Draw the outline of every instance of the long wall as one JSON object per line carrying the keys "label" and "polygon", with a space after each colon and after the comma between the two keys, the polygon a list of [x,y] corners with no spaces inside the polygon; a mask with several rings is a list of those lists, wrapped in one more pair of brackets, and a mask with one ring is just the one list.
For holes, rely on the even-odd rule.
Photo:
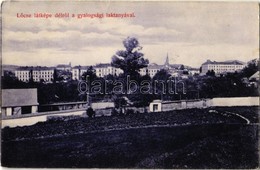
{"label": "long wall", "polygon": [[[193,108],[201,108],[210,107],[227,106],[225,107],[234,106],[259,106],[259,97],[233,97],[229,98],[217,98],[200,100],[180,101],[174,101],[164,102],[162,105],[162,111],[166,111],[182,109]],[[46,112],[31,114],[24,115],[18,117],[14,116],[10,118],[8,117],[2,117],[2,128],[9,126],[9,127],[24,126],[29,126],[34,124],[38,122],[43,122],[47,120],[47,117],[52,116],[61,116],[78,115],[82,115],[86,112],[85,107],[84,109],[72,110],[67,110],[52,112]],[[96,111],[96,115],[99,116],[110,116],[112,111],[112,108],[107,108],[103,109],[97,109]],[[135,108],[129,107],[126,109],[133,109],[142,112],[144,111],[144,108]],[[147,106],[146,108],[148,110],[149,110]]]}
{"label": "long wall", "polygon": [[211,99],[210,104],[210,106],[259,106],[259,97],[231,97],[229,98],[215,98]]}
{"label": "long wall", "polygon": [[84,110],[75,110],[77,111],[70,110],[62,111],[50,112],[40,113],[42,114],[37,113],[23,116],[24,117],[20,117],[6,118],[2,119],[1,125],[2,123],[2,128],[7,127],[27,126],[29,126],[35,124],[39,122],[43,122],[47,121],[47,117],[52,116],[60,116],[81,115],[85,112],[85,108]]}
{"label": "long wall", "polygon": [[208,99],[204,99],[202,100],[187,100],[175,101],[163,102],[162,107],[162,109],[160,110],[164,111],[179,110],[183,109],[196,108],[204,108],[209,106],[210,100]]}
{"label": "long wall", "polygon": [[153,112],[153,105],[158,105],[158,110],[154,112],[166,111],[177,110],[193,108],[200,108],[215,107],[219,107],[224,106],[222,107],[241,106],[259,106],[259,97],[223,97],[223,98],[203,99],[190,100],[172,101],[162,101],[164,102],[159,101],[150,103],[150,112]]}

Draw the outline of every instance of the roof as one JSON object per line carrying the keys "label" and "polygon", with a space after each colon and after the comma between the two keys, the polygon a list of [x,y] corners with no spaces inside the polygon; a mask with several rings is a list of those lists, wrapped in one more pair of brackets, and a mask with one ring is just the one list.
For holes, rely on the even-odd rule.
{"label": "roof", "polygon": [[57,67],[71,67],[71,65],[67,64],[61,64],[57,65]]}
{"label": "roof", "polygon": [[188,70],[193,71],[199,71],[201,69],[197,68],[191,68]]}
{"label": "roof", "polygon": [[211,64],[216,64],[231,65],[244,65],[243,62],[237,60],[227,61],[220,62],[208,60],[207,61],[202,64],[202,65]]}
{"label": "roof", "polygon": [[97,68],[104,67],[109,67],[110,66],[111,68],[111,64],[109,63],[102,63],[98,64],[95,64],[97,65],[93,67],[99,67]]}
{"label": "roof", "polygon": [[150,69],[161,69],[165,66],[163,65],[148,65],[147,68]]}
{"label": "roof", "polygon": [[255,73],[251,76],[250,76],[249,80],[254,79],[258,79],[259,81],[259,71],[258,71]]}
{"label": "roof", "polygon": [[71,69],[87,69],[91,66],[82,66],[78,65],[80,66],[75,66]]}
{"label": "roof", "polygon": [[38,66],[34,67],[30,66],[25,66],[27,67],[20,67],[16,70],[22,70],[26,71],[35,70],[53,70],[56,68],[52,67],[44,67]]}
{"label": "roof", "polygon": [[[181,67],[182,64],[171,64],[169,65],[173,68],[177,68]],[[184,67],[185,67],[185,66],[184,65]]]}
{"label": "roof", "polygon": [[29,89],[3,89],[2,92],[2,107],[23,106],[27,106],[38,105],[37,96],[37,89],[35,88],[31,88]]}

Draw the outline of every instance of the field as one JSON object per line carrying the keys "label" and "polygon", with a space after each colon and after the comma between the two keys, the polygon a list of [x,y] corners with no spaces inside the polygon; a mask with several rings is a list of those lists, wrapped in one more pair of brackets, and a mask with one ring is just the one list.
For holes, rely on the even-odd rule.
{"label": "field", "polygon": [[249,169],[258,167],[258,128],[259,118],[258,107],[226,107],[221,108],[193,109],[156,113],[122,115],[109,117],[89,118],[76,117],[72,119],[64,120],[54,120],[26,127],[8,128],[3,129],[2,138],[2,165],[9,167],[42,167],[55,168],[59,167],[68,168],[72,167],[81,168],[251,168]]}

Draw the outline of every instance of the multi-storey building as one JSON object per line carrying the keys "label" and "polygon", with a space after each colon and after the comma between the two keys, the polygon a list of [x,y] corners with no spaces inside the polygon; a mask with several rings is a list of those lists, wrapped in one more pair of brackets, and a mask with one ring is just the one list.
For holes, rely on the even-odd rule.
{"label": "multi-storey building", "polygon": [[179,64],[171,64],[170,65],[169,60],[168,53],[164,64],[162,65],[158,65],[154,63],[151,64],[144,68],[140,69],[139,73],[141,73],[139,74],[143,76],[145,75],[149,75],[151,78],[155,76],[159,71],[164,69],[165,70],[172,76],[180,76],[178,75],[182,74],[183,70],[180,70],[181,66],[182,66],[184,70],[186,66]]}
{"label": "multi-storey building", "polygon": [[[98,64],[95,66],[93,66],[93,68],[95,71],[97,77],[104,77],[108,75],[115,75],[117,76],[123,72],[121,69],[113,67],[109,64],[108,63],[106,64]],[[79,80],[81,79],[83,74],[88,70],[89,66],[76,66],[72,68],[72,79],[75,80]]]}
{"label": "multi-storey building", "polygon": [[162,65],[150,64],[152,65],[148,65],[147,67],[140,69],[139,73],[140,73],[141,76],[148,75],[151,77],[155,77],[153,76],[162,69],[163,69],[163,66]]}
{"label": "multi-storey building", "polygon": [[104,77],[108,75],[113,75],[117,76],[122,73],[124,72],[121,69],[117,68],[111,66],[111,64],[96,64],[98,65],[94,66],[94,68],[96,71],[96,75],[99,77]]}
{"label": "multi-storey building", "polygon": [[[15,71],[15,75],[19,80],[27,82],[28,81],[32,79],[32,80],[36,82],[43,81],[48,82],[53,81],[54,77],[54,72],[55,68],[58,72],[62,71],[71,72],[72,78],[74,80],[80,80],[82,79],[82,75],[88,70],[90,66],[77,66],[71,67],[71,62],[67,65],[60,64],[55,67],[21,67]],[[177,76],[180,75],[182,71],[183,72],[184,66],[183,65],[177,64],[169,64],[169,63],[168,53],[164,64],[163,65],[159,65],[154,63],[149,65],[146,67],[139,70],[140,75],[144,76],[145,75],[149,75],[150,77],[154,77],[159,71],[163,69],[169,71],[167,72],[173,76]],[[97,77],[104,77],[108,75],[112,75],[117,76],[124,72],[123,71],[123,70],[113,67],[108,63],[104,63],[106,64],[98,64],[94,66],[93,67],[94,70]],[[181,66],[183,67],[182,70],[181,68],[180,70]]]}
{"label": "multi-storey building", "polygon": [[21,81],[28,82],[30,80],[32,67],[21,67],[16,70],[15,71],[15,77],[19,78],[17,79]]}
{"label": "multi-storey building", "polygon": [[220,74],[231,73],[233,72],[242,70],[245,66],[242,62],[238,61],[231,61],[219,62],[207,60],[206,62],[202,64],[201,69],[202,70],[201,74],[204,75],[209,71],[213,70],[216,74]]}
{"label": "multi-storey building", "polygon": [[90,66],[74,66],[72,69],[72,79],[75,80],[80,80],[82,75],[83,75],[84,72],[88,72],[87,71],[89,67]]}
{"label": "multi-storey building", "polygon": [[72,70],[71,63],[67,64],[69,65],[65,64],[60,64],[56,66],[57,71],[58,70],[67,71],[71,71]]}
{"label": "multi-storey building", "polygon": [[42,81],[46,82],[50,82],[53,81],[54,77],[54,68],[52,67],[35,67],[34,69],[33,67],[32,74],[33,81],[38,82]]}
{"label": "multi-storey building", "polygon": [[42,67],[36,66],[38,67],[22,67],[18,68],[15,72],[15,76],[21,81],[27,82],[31,80],[33,80],[35,82],[41,82],[39,81],[49,82],[53,81],[54,75],[54,67]]}

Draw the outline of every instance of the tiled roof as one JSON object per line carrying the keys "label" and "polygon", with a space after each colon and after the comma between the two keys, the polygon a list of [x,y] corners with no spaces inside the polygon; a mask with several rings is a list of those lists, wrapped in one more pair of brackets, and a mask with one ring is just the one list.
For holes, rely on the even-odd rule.
{"label": "tiled roof", "polygon": [[2,107],[23,106],[27,106],[38,105],[37,96],[37,89],[35,88],[33,89],[3,89],[2,92]]}
{"label": "tiled roof", "polygon": [[197,68],[191,68],[188,70],[193,71],[199,71],[201,69]]}
{"label": "tiled roof", "polygon": [[163,65],[148,65],[148,67],[146,68],[151,69],[161,69],[165,66]]}
{"label": "tiled roof", "polygon": [[181,67],[182,64],[171,64],[169,65],[173,68],[179,69],[177,68]]}
{"label": "tiled roof", "polygon": [[243,65],[243,63],[241,62],[236,60],[232,61],[226,61],[220,62],[208,60],[207,61],[202,64],[202,65],[209,64],[216,64],[231,65]]}
{"label": "tiled roof", "polygon": [[38,66],[34,67],[30,66],[26,66],[24,67],[20,67],[16,70],[29,70],[27,71],[32,70],[53,70],[56,68],[54,67],[44,67]]}
{"label": "tiled roof", "polygon": [[70,65],[64,64],[61,64],[57,65],[57,67],[72,67]]}
{"label": "tiled roof", "polygon": [[109,63],[99,63],[101,64],[97,64],[97,65],[93,67],[99,67],[97,68],[104,67],[108,67],[112,65]]}
{"label": "tiled roof", "polygon": [[84,69],[84,70],[89,68],[91,66],[82,66],[78,65],[80,66],[74,66],[73,69]]}

